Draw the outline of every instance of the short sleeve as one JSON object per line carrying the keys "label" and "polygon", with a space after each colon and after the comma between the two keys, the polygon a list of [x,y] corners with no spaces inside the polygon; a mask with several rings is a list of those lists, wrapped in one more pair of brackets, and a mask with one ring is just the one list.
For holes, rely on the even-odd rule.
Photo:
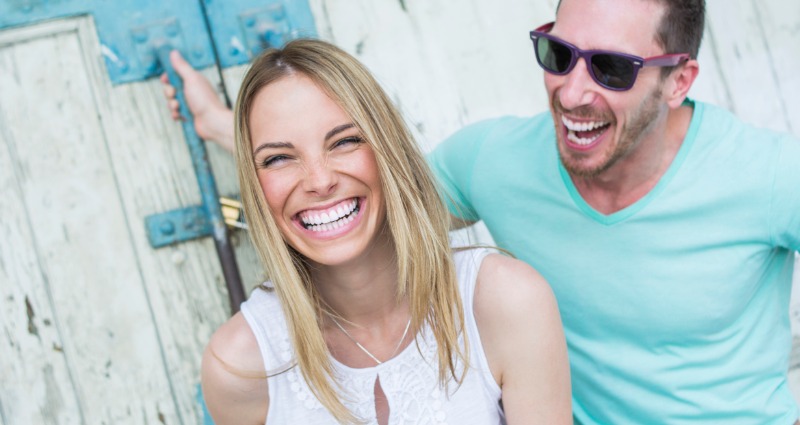
{"label": "short sleeve", "polygon": [[441,194],[453,216],[469,221],[476,221],[481,220],[472,204],[470,195],[474,168],[482,146],[493,125],[494,120],[480,122],[463,128],[438,145],[428,156],[428,162],[439,184]]}
{"label": "short sleeve", "polygon": [[780,148],[775,173],[773,188],[770,222],[776,245],[797,251],[800,250],[800,141],[784,134],[780,142]]}

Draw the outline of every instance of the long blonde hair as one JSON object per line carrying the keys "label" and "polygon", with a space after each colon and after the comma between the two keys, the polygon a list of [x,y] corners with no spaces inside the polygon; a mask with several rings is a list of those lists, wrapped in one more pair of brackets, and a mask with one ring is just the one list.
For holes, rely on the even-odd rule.
{"label": "long blonde hair", "polygon": [[[469,362],[462,304],[457,285],[448,234],[450,217],[438,193],[432,176],[423,157],[398,111],[365,67],[349,54],[330,44],[319,40],[303,39],[291,41],[283,49],[269,49],[254,61],[241,86],[235,110],[236,154],[242,198],[251,237],[272,281],[285,313],[299,369],[318,400],[341,422],[356,423],[360,421],[344,405],[337,392],[328,350],[320,326],[324,305],[310,277],[306,258],[285,243],[267,205],[256,174],[250,136],[250,117],[253,100],[262,88],[289,75],[301,74],[311,79],[348,114],[372,148],[377,162],[386,203],[387,221],[394,243],[398,273],[397,298],[408,297],[412,329],[419,330],[427,323],[437,343],[440,386],[446,388],[451,376],[461,384]],[[464,345],[459,347],[458,334],[462,334]]]}

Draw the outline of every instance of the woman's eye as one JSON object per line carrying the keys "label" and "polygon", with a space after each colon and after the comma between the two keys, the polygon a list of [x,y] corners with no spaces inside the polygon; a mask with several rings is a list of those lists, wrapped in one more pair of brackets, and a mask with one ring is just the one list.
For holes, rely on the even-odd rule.
{"label": "woman's eye", "polygon": [[363,142],[363,138],[362,138],[358,136],[350,136],[352,137],[347,137],[340,140],[335,143],[333,147],[337,147],[344,146],[352,144],[358,144]]}
{"label": "woman's eye", "polygon": [[259,164],[259,168],[266,168],[278,165],[283,162],[287,161],[289,156],[283,155],[272,155],[274,156],[269,156],[263,159]]}

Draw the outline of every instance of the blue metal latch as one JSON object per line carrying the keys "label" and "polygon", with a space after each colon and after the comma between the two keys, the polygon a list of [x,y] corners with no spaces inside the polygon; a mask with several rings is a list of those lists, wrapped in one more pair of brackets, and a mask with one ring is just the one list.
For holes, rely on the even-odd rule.
{"label": "blue metal latch", "polygon": [[[178,209],[144,217],[149,241],[152,247],[158,248],[189,240],[212,235],[212,228],[202,205]],[[241,203],[232,197],[220,197],[219,202],[224,222],[229,228],[240,229],[247,229],[243,214]]]}

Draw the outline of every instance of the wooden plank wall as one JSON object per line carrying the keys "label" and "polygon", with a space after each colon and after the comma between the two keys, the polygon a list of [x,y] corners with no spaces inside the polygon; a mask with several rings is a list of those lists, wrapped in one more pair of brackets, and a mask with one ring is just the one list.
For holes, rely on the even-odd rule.
{"label": "wooden plank wall", "polygon": [[[199,423],[203,414],[197,402],[199,359],[210,334],[228,315],[227,299],[212,240],[206,239],[157,250],[151,249],[144,231],[144,216],[200,203],[200,196],[180,128],[165,115],[160,83],[154,80],[117,86],[109,84],[92,20],[83,16],[0,32],[0,267],[0,326],[3,330],[0,351],[0,421],[6,425],[43,424],[86,424]],[[243,241],[239,260],[245,280],[252,286],[262,280],[252,251]],[[223,194],[236,192],[231,157],[222,154],[217,162]]]}
{"label": "wooden plank wall", "polygon": [[[47,424],[192,424],[203,420],[195,399],[200,353],[209,335],[226,317],[227,303],[212,244],[207,240],[157,251],[150,250],[140,224],[144,216],[200,202],[179,126],[167,120],[157,80],[112,87],[104,75],[100,50],[91,21],[82,17],[0,34],[0,325],[0,425]],[[531,115],[548,109],[541,75],[526,32],[554,17],[555,0],[310,0],[320,36],[343,47],[366,63],[398,103],[425,151],[465,124],[505,114]],[[701,56],[701,73],[691,96],[726,107],[754,124],[800,135],[800,1],[708,0],[709,20]],[[222,193],[234,193],[237,189],[230,157],[213,147],[211,155]],[[237,251],[248,288],[261,278],[253,251],[243,238]],[[230,97],[234,98],[245,67],[223,71]],[[792,304],[793,324],[800,323],[800,295]],[[800,360],[792,359],[792,380],[800,384]],[[486,231],[478,229],[468,237],[486,241]],[[82,69],[79,73],[61,75],[51,70]],[[90,231],[99,239],[87,242],[85,234]],[[88,285],[100,279],[107,285]]]}

